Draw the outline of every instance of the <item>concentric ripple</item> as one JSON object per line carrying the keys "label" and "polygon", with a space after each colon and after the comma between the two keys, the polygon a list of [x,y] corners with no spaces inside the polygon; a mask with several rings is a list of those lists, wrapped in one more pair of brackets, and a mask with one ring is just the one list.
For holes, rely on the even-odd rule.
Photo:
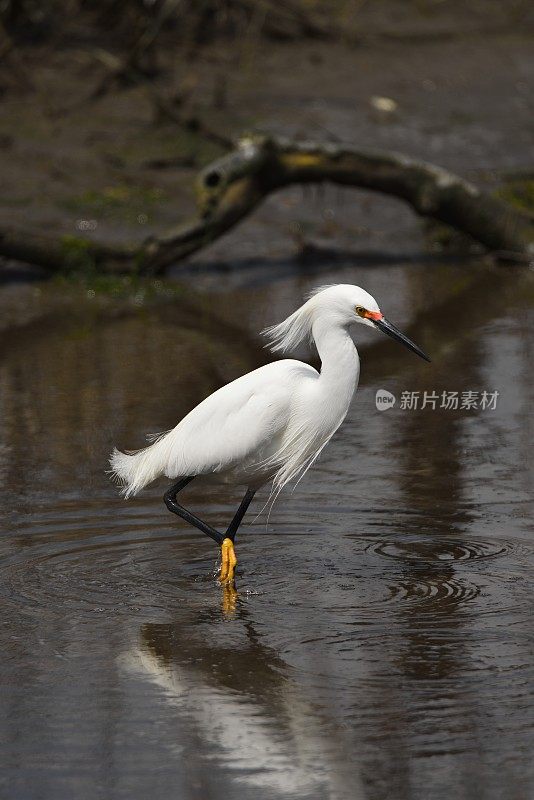
{"label": "concentric ripple", "polygon": [[[278,618],[277,626],[292,636],[301,615],[311,635],[316,622],[310,611],[329,619],[342,638],[348,627],[391,625],[394,614],[414,611],[409,623],[420,626],[439,618],[443,624],[469,606],[478,618],[508,613],[515,622],[529,613],[533,551],[521,542],[399,534],[396,538],[366,537],[349,534],[330,538],[288,532],[268,538],[260,534],[244,535],[238,547],[240,566],[238,585],[241,605],[262,613],[264,609]],[[17,530],[18,539],[27,543],[0,558],[0,596],[29,614],[35,611],[62,614],[69,611],[113,614],[165,609],[173,611],[220,607],[220,591],[215,578],[217,551],[207,539],[168,520],[150,502],[110,514],[105,503],[88,505],[82,512],[64,504],[31,517],[31,528]]]}
{"label": "concentric ripple", "polygon": [[514,550],[514,545],[500,540],[492,541],[474,540],[466,541],[436,537],[427,539],[393,540],[376,542],[370,545],[369,550],[387,558],[410,562],[438,562],[442,564],[500,557]]}
{"label": "concentric ripple", "polygon": [[182,603],[186,594],[190,605],[213,601],[212,593],[216,588],[213,576],[216,554],[192,533],[173,528],[166,519],[160,520],[151,507],[140,507],[135,512],[106,518],[104,509],[84,509],[83,526],[75,517],[67,524],[68,515],[62,509],[57,517],[50,511],[33,520],[32,534],[26,547],[20,548],[0,560],[0,596],[28,614],[38,609],[40,613],[63,614],[67,611],[120,613],[159,608],[173,608]]}
{"label": "concentric ripple", "polygon": [[449,605],[453,606],[473,600],[480,594],[480,587],[463,579],[453,577],[437,576],[433,578],[429,576],[399,582],[392,587],[392,601],[408,604],[412,603],[426,606],[430,609],[439,605],[441,609]]}

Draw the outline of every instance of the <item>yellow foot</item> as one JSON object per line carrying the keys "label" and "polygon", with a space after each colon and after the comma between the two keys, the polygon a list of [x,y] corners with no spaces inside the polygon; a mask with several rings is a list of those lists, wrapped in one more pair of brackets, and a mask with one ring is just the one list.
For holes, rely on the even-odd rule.
{"label": "yellow foot", "polygon": [[219,579],[222,584],[233,584],[235,572],[235,568],[237,564],[237,560],[234,549],[233,541],[229,538],[225,538],[221,546],[221,567]]}

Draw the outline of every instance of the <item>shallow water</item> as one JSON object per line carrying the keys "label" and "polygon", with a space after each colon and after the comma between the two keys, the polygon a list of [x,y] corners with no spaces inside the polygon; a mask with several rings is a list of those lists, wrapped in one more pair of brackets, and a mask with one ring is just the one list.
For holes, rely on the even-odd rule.
{"label": "shallow water", "polygon": [[[373,265],[357,269],[341,264],[329,272],[320,265],[311,277],[287,264],[277,273],[260,264],[223,274],[206,269],[194,280],[199,292],[209,291],[199,313],[184,314],[179,302],[102,319],[82,308],[78,318],[40,322],[2,337],[0,472],[2,476],[0,559],[1,647],[0,722],[0,796],[8,798],[293,798],[435,800],[442,798],[531,798],[534,793],[534,601],[532,507],[532,276],[524,271],[492,271],[478,266]],[[235,607],[215,582],[217,553],[211,541],[167,513],[161,501],[164,483],[125,504],[103,474],[111,445],[140,446],[145,432],[167,429],[211,390],[266,360],[254,332],[292,310],[310,286],[334,281],[358,281],[378,297],[384,311],[434,357],[430,366],[388,340],[363,332],[361,386],[344,426],[293,494],[285,491],[270,513],[254,518],[267,500],[266,491],[257,499],[238,538],[239,576]],[[400,409],[402,391],[499,391],[496,410]],[[187,491],[187,505],[221,526],[232,516],[239,494],[216,488],[205,496],[193,483]],[[398,396],[394,409],[377,411],[374,395],[381,388]]]}

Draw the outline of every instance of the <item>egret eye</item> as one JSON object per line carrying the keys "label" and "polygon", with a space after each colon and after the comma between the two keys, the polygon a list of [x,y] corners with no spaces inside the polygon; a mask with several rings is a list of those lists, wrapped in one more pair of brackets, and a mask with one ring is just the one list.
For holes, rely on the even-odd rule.
{"label": "egret eye", "polygon": [[355,309],[356,313],[361,317],[364,317],[366,313],[366,309],[364,307],[358,306]]}

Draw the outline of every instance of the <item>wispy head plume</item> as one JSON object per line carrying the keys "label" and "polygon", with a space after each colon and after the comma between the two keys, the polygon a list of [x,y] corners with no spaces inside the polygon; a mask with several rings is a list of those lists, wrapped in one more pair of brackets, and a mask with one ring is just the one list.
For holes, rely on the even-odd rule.
{"label": "wispy head plume", "polygon": [[305,303],[286,319],[280,323],[266,328],[261,332],[269,341],[269,348],[274,352],[286,352],[295,349],[301,342],[312,342],[312,327],[314,319],[314,314],[317,303],[317,296],[329,286],[321,286],[310,292]]}

